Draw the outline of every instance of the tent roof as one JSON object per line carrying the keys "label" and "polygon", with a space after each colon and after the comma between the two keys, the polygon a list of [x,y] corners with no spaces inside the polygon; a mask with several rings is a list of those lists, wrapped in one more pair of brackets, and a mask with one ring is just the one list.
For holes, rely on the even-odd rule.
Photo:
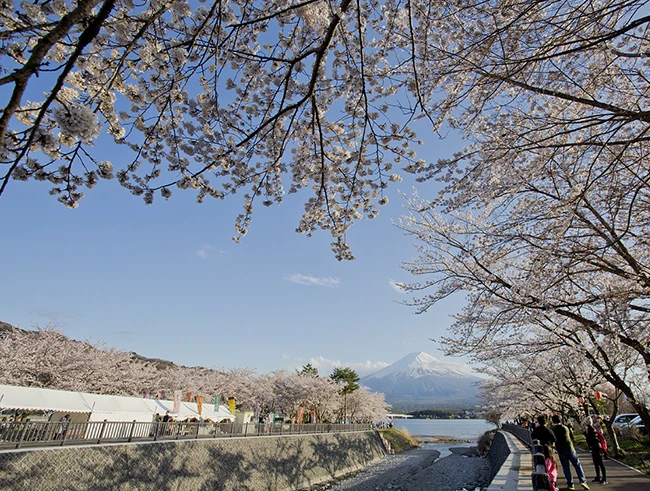
{"label": "tent roof", "polygon": [[0,385],[0,408],[5,408],[21,410],[87,413],[102,413],[110,420],[110,414],[141,414],[152,416],[157,413],[162,414],[168,411],[174,418],[182,420],[195,417],[217,421],[234,418],[226,406],[219,406],[218,411],[214,411],[213,404],[203,404],[201,416],[198,412],[197,403],[181,402],[179,413],[173,413],[173,401],[149,399],[142,398],[66,391],[41,388]]}
{"label": "tent roof", "polygon": [[9,386],[7,385],[0,385],[0,408],[7,408],[20,410],[70,412],[80,412],[78,413],[90,412],[91,408],[87,406],[86,402],[80,393],[40,388]]}

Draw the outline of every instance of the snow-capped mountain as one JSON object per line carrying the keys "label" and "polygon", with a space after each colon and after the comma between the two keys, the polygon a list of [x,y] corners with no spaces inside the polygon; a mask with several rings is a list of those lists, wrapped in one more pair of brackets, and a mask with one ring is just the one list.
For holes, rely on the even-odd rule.
{"label": "snow-capped mountain", "polygon": [[473,405],[478,404],[478,389],[477,384],[481,379],[471,374],[469,368],[462,364],[442,361],[424,352],[410,354],[390,365],[361,379],[360,383],[373,391],[384,393],[387,401],[394,406],[405,407],[421,407]]}

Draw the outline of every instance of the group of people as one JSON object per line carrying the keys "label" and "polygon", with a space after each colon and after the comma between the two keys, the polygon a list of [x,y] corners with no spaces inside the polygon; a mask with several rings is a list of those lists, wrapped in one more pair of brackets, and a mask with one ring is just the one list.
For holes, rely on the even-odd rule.
{"label": "group of people", "polygon": [[[546,470],[551,482],[551,490],[557,491],[558,468],[555,453],[556,451],[558,456],[570,491],[575,490],[571,468],[572,464],[581,486],[586,490],[590,489],[583,469],[573,444],[573,433],[570,426],[563,425],[559,416],[553,415],[551,428],[547,427],[547,419],[544,414],[537,417],[538,426],[532,431],[532,438],[539,441],[543,447],[546,461]],[[593,462],[595,467],[596,475],[592,482],[603,484],[608,484],[603,458],[607,452],[607,444],[600,426],[600,421],[594,421],[590,416],[582,422],[586,432],[587,442],[590,448]]]}

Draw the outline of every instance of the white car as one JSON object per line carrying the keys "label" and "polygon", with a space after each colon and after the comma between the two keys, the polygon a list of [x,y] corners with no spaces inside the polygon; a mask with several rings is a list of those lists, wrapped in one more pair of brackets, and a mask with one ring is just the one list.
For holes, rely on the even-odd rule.
{"label": "white car", "polygon": [[616,417],[612,423],[612,427],[616,428],[617,427],[627,427],[631,421],[638,417],[639,415],[635,413],[630,413],[626,414],[621,414]]}
{"label": "white car", "polygon": [[629,427],[636,427],[642,435],[643,434],[647,434],[647,431],[640,416],[637,416],[637,417],[631,420],[628,424]]}

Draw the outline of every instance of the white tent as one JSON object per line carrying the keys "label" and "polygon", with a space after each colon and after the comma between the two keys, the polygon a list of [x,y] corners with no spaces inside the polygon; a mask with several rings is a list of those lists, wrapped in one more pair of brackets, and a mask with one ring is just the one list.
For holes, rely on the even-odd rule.
{"label": "white tent", "polygon": [[91,412],[89,416],[89,421],[128,421],[151,422],[155,413],[149,403],[148,405],[149,400],[140,398],[120,396],[91,394],[87,393],[81,393],[87,404],[91,408]]}
{"label": "white tent", "polygon": [[175,420],[182,420],[194,418],[202,418],[217,422],[227,419],[233,421],[234,417],[226,406],[219,406],[215,412],[212,404],[203,404],[200,416],[196,403],[181,402],[179,413],[173,413],[173,401],[159,400],[120,396],[104,395],[39,388],[0,385],[0,408],[20,410],[62,413],[86,413],[88,421],[126,421],[151,422],[156,414],[164,415],[168,411]]}
{"label": "white tent", "polygon": [[178,413],[173,413],[173,401],[163,400],[150,400],[148,401],[155,404],[155,412],[159,414],[164,415],[167,411],[176,420],[183,420],[195,418],[199,419],[210,420],[214,422],[220,422],[225,419],[233,421],[235,418],[227,407],[223,405],[218,406],[218,410],[214,411],[214,404],[202,404],[202,410],[199,416],[197,404],[189,402],[181,402]]}
{"label": "white tent", "polygon": [[17,410],[72,413],[88,413],[92,410],[87,404],[81,393],[40,388],[24,387],[0,385],[0,408],[14,409]]}

